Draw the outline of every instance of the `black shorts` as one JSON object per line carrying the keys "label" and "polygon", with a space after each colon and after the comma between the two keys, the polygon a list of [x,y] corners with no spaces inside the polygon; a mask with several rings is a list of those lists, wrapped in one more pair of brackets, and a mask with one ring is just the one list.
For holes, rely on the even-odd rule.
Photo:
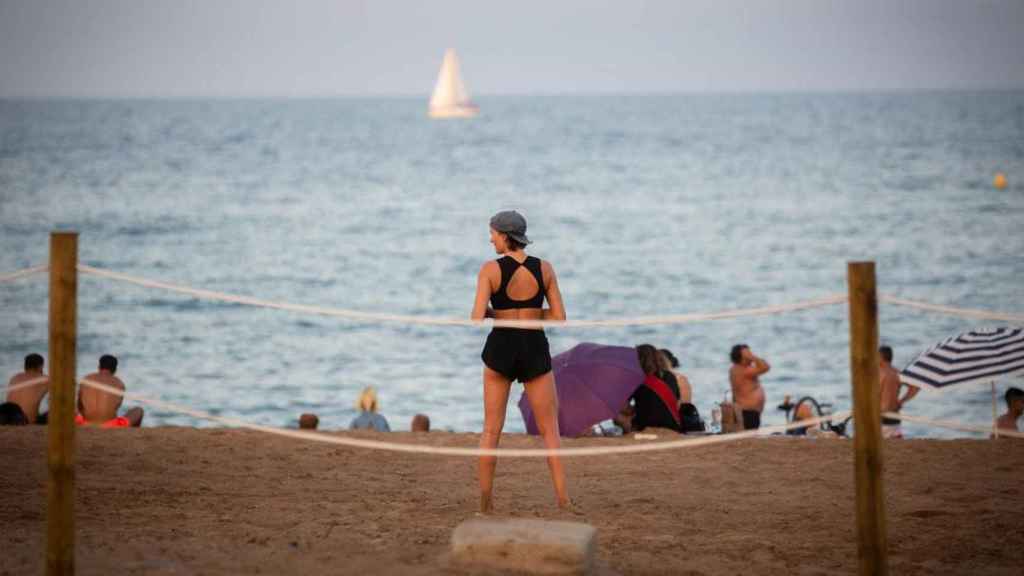
{"label": "black shorts", "polygon": [[489,335],[481,355],[485,365],[509,378],[524,383],[551,371],[551,360],[548,341],[543,330],[508,328],[494,328]]}
{"label": "black shorts", "polygon": [[742,417],[745,430],[754,430],[759,428],[761,416],[760,412],[749,410],[742,410]]}

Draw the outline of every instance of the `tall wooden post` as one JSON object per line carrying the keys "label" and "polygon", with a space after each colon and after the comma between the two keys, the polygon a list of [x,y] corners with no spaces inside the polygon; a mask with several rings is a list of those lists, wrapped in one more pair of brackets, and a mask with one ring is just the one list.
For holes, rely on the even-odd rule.
{"label": "tall wooden post", "polygon": [[851,371],[855,429],[854,442],[859,571],[861,575],[888,575],[886,514],[883,487],[883,464],[880,404],[880,377],[878,348],[879,338],[875,269],[874,262],[850,262],[848,266]]}
{"label": "tall wooden post", "polygon": [[74,574],[74,476],[76,359],[78,234],[73,232],[53,232],[51,236],[50,250],[49,325],[50,385],[48,431],[48,467],[49,471],[47,525],[46,572],[48,576]]}

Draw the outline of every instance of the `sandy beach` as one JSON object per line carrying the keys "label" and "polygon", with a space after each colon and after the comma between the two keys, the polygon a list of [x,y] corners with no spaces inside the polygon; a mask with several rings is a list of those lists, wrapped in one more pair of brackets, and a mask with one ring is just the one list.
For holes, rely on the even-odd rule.
{"label": "sandy beach", "polygon": [[[76,522],[78,574],[207,574],[416,574],[469,573],[446,558],[452,529],[476,511],[475,459],[423,456],[344,448],[227,429],[152,428],[136,430],[80,430],[78,434]],[[505,459],[499,463],[496,491],[498,516],[586,521],[598,529],[600,573],[614,574],[848,574],[856,571],[852,446],[849,440],[816,440],[780,437],[662,452],[566,460],[571,493],[579,505],[579,515],[556,511],[544,460]],[[1021,574],[1024,544],[1024,442],[905,440],[886,443],[885,456],[891,570],[895,574]],[[45,428],[0,428],[0,491],[6,526],[0,532],[0,575],[43,572],[46,497]],[[464,433],[342,433],[356,436],[435,445],[475,446],[478,436]],[[638,441],[627,437],[568,440],[565,446],[612,445]],[[513,435],[505,437],[502,447],[537,447],[537,439]]]}

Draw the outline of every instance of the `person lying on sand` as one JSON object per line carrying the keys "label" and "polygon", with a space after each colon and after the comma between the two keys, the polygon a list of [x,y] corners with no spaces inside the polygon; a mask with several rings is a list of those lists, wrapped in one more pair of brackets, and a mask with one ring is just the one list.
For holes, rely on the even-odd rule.
{"label": "person lying on sand", "polygon": [[44,360],[41,355],[33,353],[24,357],[24,371],[12,376],[8,384],[9,388],[35,381],[36,383],[7,392],[7,401],[18,405],[29,423],[35,423],[42,417],[41,423],[45,423],[45,414],[40,418],[39,411],[41,401],[48,391],[49,387],[49,379],[43,371]]}
{"label": "person lying on sand", "polygon": [[[85,385],[79,387],[78,400],[78,413],[76,417],[76,423],[80,425],[90,424],[108,428],[140,427],[145,411],[140,407],[135,407],[125,412],[123,416],[118,416],[117,413],[123,401],[123,396],[114,394]],[[103,355],[99,361],[98,372],[87,375],[84,379],[95,382],[124,391],[126,388],[123,382],[115,375],[118,365],[118,359],[111,355]]]}

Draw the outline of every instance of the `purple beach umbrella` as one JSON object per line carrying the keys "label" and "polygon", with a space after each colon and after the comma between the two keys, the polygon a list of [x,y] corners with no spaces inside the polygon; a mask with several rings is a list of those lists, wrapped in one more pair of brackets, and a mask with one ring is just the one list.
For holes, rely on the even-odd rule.
{"label": "purple beach umbrella", "polygon": [[[633,393],[644,381],[644,374],[640,367],[636,350],[632,347],[602,345],[593,343],[582,343],[552,358],[552,367],[555,380],[559,405],[558,417],[561,436],[576,437],[597,423],[614,417],[625,404]],[[528,433],[536,435],[538,431],[527,395],[525,391],[518,402]]]}

